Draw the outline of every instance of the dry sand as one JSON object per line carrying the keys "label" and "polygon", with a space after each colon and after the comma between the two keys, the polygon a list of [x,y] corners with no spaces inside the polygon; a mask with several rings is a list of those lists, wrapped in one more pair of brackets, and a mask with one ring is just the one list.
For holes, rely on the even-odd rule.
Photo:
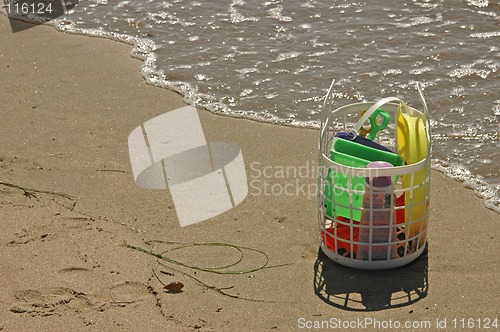
{"label": "dry sand", "polygon": [[[111,41],[61,33],[48,26],[38,26],[13,34],[6,18],[0,15],[0,97],[1,103],[0,180],[28,188],[62,193],[73,196],[77,205],[62,197],[0,185],[0,331],[146,331],[295,330],[305,321],[376,319],[380,322],[429,321],[434,331],[437,319],[447,319],[447,328],[453,327],[453,319],[473,318],[476,325],[500,317],[499,293],[500,219],[498,214],[486,209],[470,190],[436,172],[432,172],[431,207],[428,252],[411,265],[393,271],[365,272],[348,269],[332,263],[318,253],[319,237],[315,197],[250,195],[237,207],[208,221],[180,228],[168,191],[143,190],[135,185],[131,172],[127,144],[127,136],[138,125],[151,118],[184,105],[181,97],[174,93],[147,85],[139,75],[140,62],[129,57],[130,46]],[[207,140],[231,142],[241,146],[250,180],[255,174],[254,167],[316,164],[318,131],[289,128],[218,116],[199,110]],[[171,247],[159,241],[223,242],[257,249],[269,255],[269,265],[290,264],[241,275],[220,275],[181,268],[185,274],[160,266],[152,256],[122,246],[126,242],[158,253]],[[237,258],[237,251],[226,247],[198,247],[171,253],[173,258],[196,264],[225,264]],[[181,293],[169,294],[152,274],[154,269],[164,283],[178,281],[186,285]],[[263,255],[246,251],[241,267],[250,268],[262,265]],[[231,298],[186,276],[194,277],[209,285],[242,298]],[[269,179],[270,183],[286,183],[295,179]],[[315,183],[314,176],[309,176],[302,183]]]}

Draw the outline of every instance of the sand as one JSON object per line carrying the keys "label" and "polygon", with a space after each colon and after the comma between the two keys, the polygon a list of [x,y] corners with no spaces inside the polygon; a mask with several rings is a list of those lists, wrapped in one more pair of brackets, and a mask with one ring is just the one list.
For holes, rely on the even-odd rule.
{"label": "sand", "polygon": [[[49,26],[37,26],[13,34],[6,18],[0,15],[0,98],[1,102],[0,181],[30,189],[26,190],[0,185],[0,281],[0,331],[217,331],[292,330],[329,323],[334,327],[345,322],[370,329],[378,326],[362,323],[394,324],[399,323],[428,324],[434,330],[445,322],[448,328],[463,326],[470,317],[475,328],[499,317],[500,238],[499,215],[485,208],[471,190],[437,172],[432,172],[431,207],[427,252],[407,267],[389,271],[371,272],[348,269],[333,263],[319,252],[319,231],[315,197],[304,195],[256,195],[255,189],[238,207],[207,221],[183,228],[179,225],[169,191],[140,189],[134,182],[128,154],[127,139],[130,132],[144,121],[185,105],[180,95],[145,84],[139,73],[141,62],[130,57],[131,46],[111,41],[61,33]],[[220,116],[199,109],[199,115],[208,141],[233,142],[241,147],[250,181],[265,167],[316,165],[318,131],[283,127]],[[217,274],[170,265],[178,271],[159,265],[154,256],[125,247],[126,243],[159,253],[173,247],[168,242],[217,242],[253,248],[261,252],[244,251],[243,260],[235,269],[258,269],[246,274]],[[199,246],[169,253],[169,257],[186,263],[208,266],[229,264],[238,259],[238,251],[229,247]],[[165,283],[180,282],[185,285],[180,293],[167,292],[152,271]],[[269,178],[269,184],[286,184],[296,178]],[[314,174],[298,180],[304,185],[315,184]],[[265,260],[266,255],[272,268],[259,269]],[[69,195],[71,199],[39,191],[54,192]]]}

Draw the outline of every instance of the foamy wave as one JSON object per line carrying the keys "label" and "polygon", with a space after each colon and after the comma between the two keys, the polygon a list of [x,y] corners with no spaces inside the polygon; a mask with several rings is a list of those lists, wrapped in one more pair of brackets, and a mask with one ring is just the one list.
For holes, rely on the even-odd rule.
{"label": "foamy wave", "polygon": [[[473,75],[476,75],[484,79],[485,79],[489,76],[491,72],[496,72],[498,68],[497,69],[498,64],[490,60],[487,61],[483,60],[478,60],[473,63],[469,65],[461,65],[461,68],[454,69],[450,71],[447,75],[453,78],[460,78]],[[478,65],[488,68],[486,69],[481,69],[473,68]]]}
{"label": "foamy wave", "polygon": [[167,12],[161,11],[162,12],[154,13],[148,13],[148,17],[156,23],[160,24],[165,23],[174,24],[178,24],[182,26],[187,27],[195,25],[195,23],[191,22],[186,22],[177,17],[173,14],[171,14]]}
{"label": "foamy wave", "polygon": [[283,8],[282,4],[268,10],[269,16],[269,17],[277,20],[283,22],[288,22],[292,21],[292,18],[288,16],[285,16],[282,14]]}
{"label": "foamy wave", "polygon": [[473,6],[482,8],[483,7],[487,7],[489,5],[489,1],[487,0],[468,0],[468,4]]}
{"label": "foamy wave", "polygon": [[259,20],[258,18],[251,16],[246,16],[240,13],[235,7],[236,6],[240,5],[244,5],[244,2],[239,0],[234,0],[230,5],[229,10],[230,18],[230,22],[234,24],[240,23],[248,21],[254,22],[258,22]]}
{"label": "foamy wave", "polygon": [[485,38],[498,37],[500,36],[500,32],[498,31],[493,31],[495,32],[491,32],[475,33],[470,35],[470,37],[475,38]]}
{"label": "foamy wave", "polygon": [[301,52],[289,52],[287,53],[282,53],[278,55],[274,62],[279,62],[290,59],[298,57],[303,53]]}
{"label": "foamy wave", "polygon": [[247,74],[254,73],[258,72],[258,69],[254,67],[250,67],[252,68],[244,68],[236,70],[240,75],[240,77],[245,77],[249,75]]}
{"label": "foamy wave", "polygon": [[418,17],[410,19],[407,23],[406,19],[404,23],[397,23],[396,26],[402,28],[406,28],[424,24],[428,24],[436,21],[438,20],[428,17]]}
{"label": "foamy wave", "polygon": [[487,183],[481,176],[473,176],[467,168],[463,166],[455,164],[450,164],[444,161],[433,159],[432,164],[432,168],[443,173],[460,182],[462,182],[465,187],[473,190],[475,195],[483,199],[484,206],[500,214],[500,186]]}
{"label": "foamy wave", "polygon": [[493,114],[496,116],[500,116],[500,103],[497,104],[492,107]]}
{"label": "foamy wave", "polygon": [[421,67],[423,68],[419,68],[413,69],[409,71],[411,74],[418,75],[423,74],[425,73],[433,70],[433,68],[429,67]]}

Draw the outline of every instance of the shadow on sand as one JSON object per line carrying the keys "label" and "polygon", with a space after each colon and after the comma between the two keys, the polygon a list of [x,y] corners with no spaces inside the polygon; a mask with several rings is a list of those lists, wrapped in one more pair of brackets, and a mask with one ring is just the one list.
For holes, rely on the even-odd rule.
{"label": "shadow on sand", "polygon": [[373,271],[353,269],[335,263],[326,256],[320,248],[314,267],[314,291],[324,302],[341,309],[355,311],[375,311],[406,306],[414,303],[426,297],[428,292],[428,244],[420,257],[410,264],[396,269],[379,271]]}

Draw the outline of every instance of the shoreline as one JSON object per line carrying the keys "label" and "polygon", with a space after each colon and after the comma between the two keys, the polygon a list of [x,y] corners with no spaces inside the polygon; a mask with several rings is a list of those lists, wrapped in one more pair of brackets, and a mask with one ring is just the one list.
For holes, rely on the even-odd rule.
{"label": "shoreline", "polygon": [[[139,73],[147,84],[164,89],[177,94],[181,97],[184,103],[188,104],[185,96],[177,89],[170,84],[170,82],[160,78],[154,67],[154,50],[156,46],[152,40],[146,38],[136,37],[115,33],[110,33],[107,35],[101,35],[97,33],[89,34],[89,31],[80,29],[74,30],[64,24],[57,26],[54,21],[50,21],[44,25],[53,27],[58,32],[68,33],[72,35],[92,37],[122,43],[131,47],[129,54],[134,59],[141,61]],[[466,188],[472,190],[475,196],[482,199],[484,207],[500,214],[500,200],[490,199],[492,197],[498,196],[499,192],[495,184],[484,181],[481,175],[474,175],[470,174],[468,179],[463,179],[455,174],[457,169],[467,172],[468,169],[458,164],[449,164],[443,160],[433,159],[432,165],[432,169],[441,173],[461,184]],[[261,117],[241,116],[231,113],[221,113],[206,107],[202,106],[198,108],[218,116],[221,116],[275,125],[301,129],[319,130],[319,125],[318,121],[314,121],[295,123],[291,123],[284,121],[260,118]],[[20,22],[31,24],[28,20],[21,19]],[[491,195],[492,190],[495,194]]]}
{"label": "shoreline", "polygon": [[[144,80],[149,84],[153,86],[162,88],[172,92],[178,93],[181,97],[187,103],[185,96],[169,82],[159,77],[158,73],[154,69],[154,50],[156,46],[152,40],[145,38],[135,37],[113,33],[106,36],[96,34],[90,35],[84,30],[67,30],[63,27],[58,28],[54,25],[50,24],[58,31],[77,35],[81,35],[112,40],[132,46],[130,54],[133,58],[140,60],[142,63],[140,73]],[[483,180],[481,175],[474,175],[470,174],[468,179],[465,180],[455,175],[457,168],[468,171],[468,169],[458,164],[447,165],[448,163],[443,160],[434,159],[432,165],[432,169],[442,173],[454,180],[462,184],[467,188],[473,190],[475,196],[481,198],[485,207],[499,214],[500,214],[500,203],[498,199],[494,200],[490,199],[488,195],[492,190],[496,193],[492,196],[498,196],[499,192],[495,184],[486,182]],[[306,122],[289,122],[279,119],[266,119],[262,117],[241,116],[233,113],[222,113],[208,107],[203,106],[199,109],[205,110],[215,115],[220,115],[240,119],[294,128],[305,129],[319,130],[319,121],[315,120]]]}
{"label": "shoreline", "polygon": [[[0,172],[3,181],[26,187],[70,195],[76,202],[75,206],[53,195],[34,192],[32,198],[22,190],[0,186],[0,199],[3,231],[0,235],[0,276],[4,282],[4,292],[0,296],[0,331],[44,329],[101,330],[276,330],[282,331],[300,328],[300,323],[330,319],[427,320],[467,317],[480,319],[500,317],[493,294],[500,290],[495,277],[500,271],[498,214],[485,208],[470,190],[436,171],[432,172],[428,254],[406,268],[390,271],[366,273],[341,267],[324,259],[318,252],[319,240],[315,197],[250,195],[232,210],[196,225],[180,228],[169,192],[139,189],[133,181],[127,146],[127,137],[134,128],[157,115],[185,106],[181,95],[149,85],[137,73],[138,62],[129,56],[131,46],[112,41],[56,32],[52,26],[37,26],[12,36],[6,18],[0,16],[0,75],[3,87],[0,96],[4,100]],[[207,141],[231,142],[241,146],[248,174],[252,162],[258,162],[261,167],[281,165],[300,166],[317,160],[317,130],[293,128],[221,116],[198,110]],[[279,266],[241,275],[218,275],[182,270],[187,274],[239,298],[231,298],[200,284],[184,274],[170,271],[172,276],[151,257],[123,246],[124,242],[159,252],[169,248],[161,241],[190,242],[222,242],[256,249],[266,253],[271,266]],[[202,265],[222,265],[225,258],[233,258],[233,253],[204,248],[200,251],[178,253],[178,258]],[[185,285],[182,293],[169,294],[152,274],[154,269],[165,283],[179,281]],[[346,295],[361,296],[362,310],[343,307],[338,300]],[[411,303],[392,305],[391,296],[402,296],[407,289],[425,291],[419,295],[413,291]],[[262,256],[245,253],[245,268],[262,265]],[[283,185],[294,179],[286,177],[270,179],[275,183]],[[325,280],[325,287],[317,289],[317,280]],[[304,184],[314,183],[316,179],[306,178]],[[371,288],[375,279],[378,288]]]}

